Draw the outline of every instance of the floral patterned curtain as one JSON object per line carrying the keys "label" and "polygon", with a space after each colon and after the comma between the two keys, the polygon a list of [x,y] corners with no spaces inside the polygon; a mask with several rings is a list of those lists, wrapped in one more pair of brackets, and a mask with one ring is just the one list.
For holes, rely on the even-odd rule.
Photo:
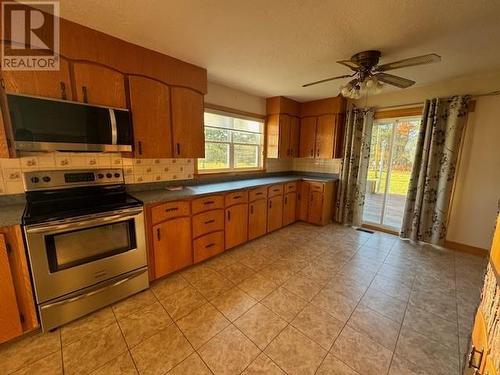
{"label": "floral patterned curtain", "polygon": [[430,100],[425,103],[413,169],[407,197],[401,233],[401,238],[408,238],[415,241],[421,241],[442,246],[445,240],[450,202],[461,140],[468,112],[467,108],[470,100],[470,96],[456,96],[449,98],[439,98]]}
{"label": "floral patterned curtain", "polygon": [[363,207],[364,203],[369,160],[371,137],[374,111],[371,109],[361,109],[351,106],[348,112],[346,122],[344,144],[344,153],[341,172],[336,214],[336,220],[343,224],[354,226],[361,226]]}

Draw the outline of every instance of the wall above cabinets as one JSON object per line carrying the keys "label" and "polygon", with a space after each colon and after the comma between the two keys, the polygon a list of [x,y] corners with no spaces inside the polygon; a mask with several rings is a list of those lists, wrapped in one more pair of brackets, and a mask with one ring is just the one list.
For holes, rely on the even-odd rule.
{"label": "wall above cabinets", "polygon": [[16,157],[17,153],[14,147],[14,138],[5,93],[39,96],[49,98],[74,101],[119,108],[131,109],[133,120],[134,143],[132,156],[136,158],[191,158],[204,157],[203,98],[207,91],[207,73],[205,69],[130,43],[75,23],[60,19],[60,71],[14,71],[2,70],[1,75],[0,101],[3,125],[0,134],[0,158]]}
{"label": "wall above cabinets", "polygon": [[295,158],[327,159],[337,159],[342,157],[343,130],[344,126],[344,115],[346,104],[345,99],[339,96],[305,103],[300,103],[288,98],[279,96],[268,98],[266,103],[267,113],[266,121],[267,131],[267,157],[272,158],[286,159]]}

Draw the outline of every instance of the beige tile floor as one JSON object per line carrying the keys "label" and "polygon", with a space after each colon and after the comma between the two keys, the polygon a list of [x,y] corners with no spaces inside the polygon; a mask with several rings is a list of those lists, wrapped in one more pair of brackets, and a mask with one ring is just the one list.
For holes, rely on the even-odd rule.
{"label": "beige tile floor", "polygon": [[475,307],[478,301],[485,263],[484,259],[458,253],[413,245],[386,234],[369,234],[336,225],[319,227],[298,223],[240,247],[153,284],[150,289],[47,334],[36,334],[0,347],[0,374],[284,374],[401,375],[412,374],[446,375],[458,373],[467,343]]}

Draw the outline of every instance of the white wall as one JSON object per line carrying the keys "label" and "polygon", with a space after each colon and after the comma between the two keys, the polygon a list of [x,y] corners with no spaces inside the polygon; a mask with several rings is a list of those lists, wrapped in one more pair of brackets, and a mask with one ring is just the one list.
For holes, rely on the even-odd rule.
{"label": "white wall", "polygon": [[266,103],[265,98],[252,95],[246,93],[229,87],[209,82],[208,83],[208,92],[205,96],[205,103],[214,104],[230,108],[262,115],[266,115]]}
{"label": "white wall", "polygon": [[[456,179],[455,192],[451,210],[451,218],[448,229],[447,240],[485,249],[489,249],[491,245],[493,226],[495,222],[500,192],[500,96],[477,98],[475,112],[469,115],[458,173]],[[367,102],[367,106],[380,107],[421,103],[426,99],[437,97],[461,94],[478,94],[493,91],[500,90],[500,71],[477,76],[463,77],[429,86],[418,87],[410,89],[396,91],[369,97]],[[364,101],[358,101],[357,105],[366,105]]]}

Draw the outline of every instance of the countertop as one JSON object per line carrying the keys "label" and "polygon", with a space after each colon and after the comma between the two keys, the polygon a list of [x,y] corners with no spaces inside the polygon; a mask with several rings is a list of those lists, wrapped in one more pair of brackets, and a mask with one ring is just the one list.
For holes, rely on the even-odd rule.
{"label": "countertop", "polygon": [[25,206],[25,204],[13,204],[11,205],[0,205],[0,227],[15,225],[20,225]]}
{"label": "countertop", "polygon": [[289,182],[301,180],[324,181],[335,181],[337,178],[331,178],[315,177],[296,175],[289,176],[267,177],[215,183],[210,183],[184,187],[182,190],[172,191],[165,189],[161,189],[141,191],[135,191],[130,194],[146,203],[156,203],[189,198],[199,196],[220,193],[262,186]]}

